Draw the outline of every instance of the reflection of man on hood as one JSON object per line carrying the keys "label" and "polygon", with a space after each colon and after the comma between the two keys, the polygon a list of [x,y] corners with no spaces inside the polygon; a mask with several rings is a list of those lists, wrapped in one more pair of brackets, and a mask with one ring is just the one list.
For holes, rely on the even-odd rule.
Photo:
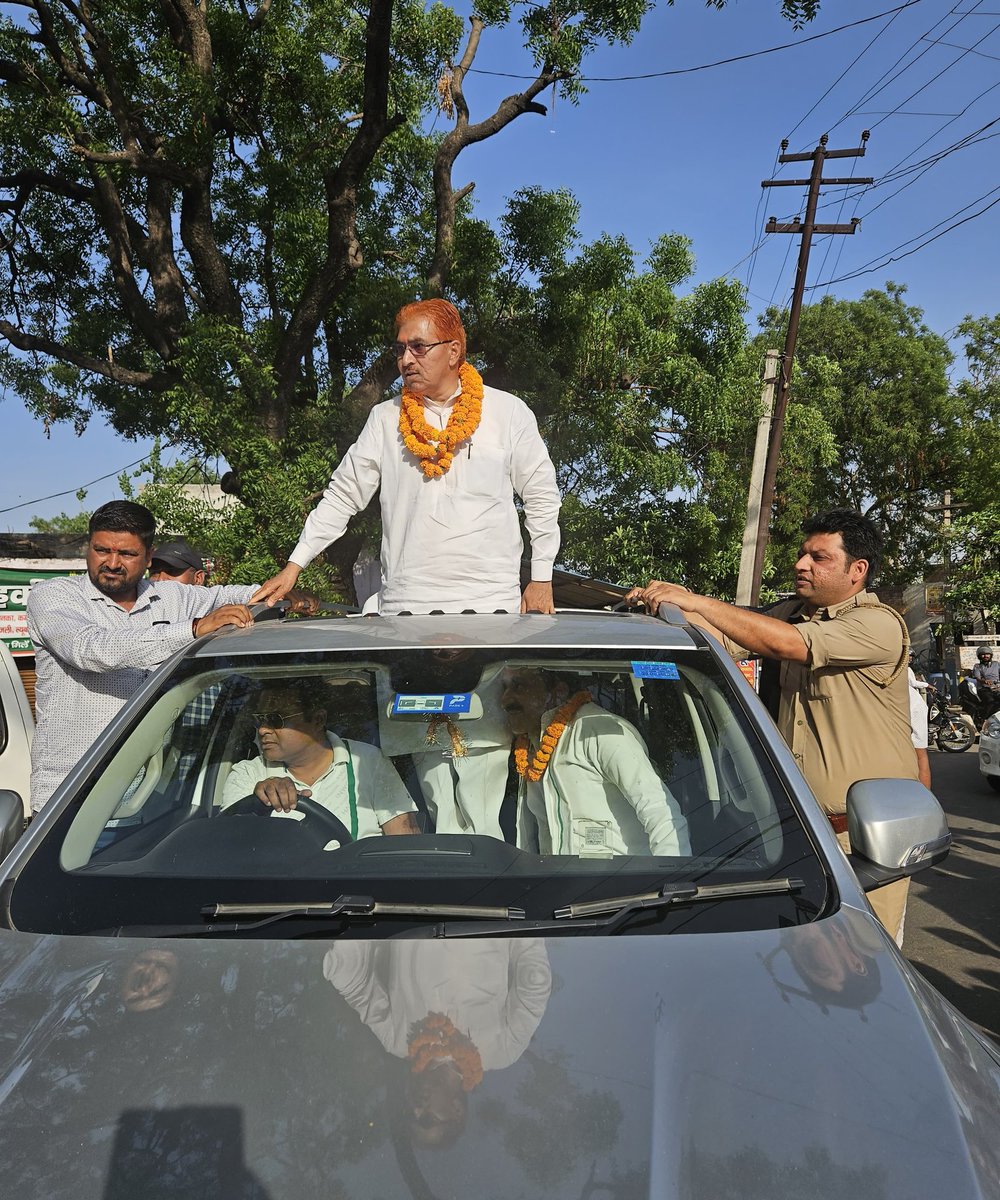
{"label": "reflection of man on hood", "polygon": [[479,1083],[483,1071],[510,1066],[524,1053],[542,1017],[551,991],[551,975],[544,939],[512,939],[503,942],[459,941],[440,942],[421,940],[393,942],[341,942],[324,955],[324,975],[359,1014],[390,1054],[410,1062],[408,1101],[413,1137],[423,1145],[442,1145],[454,1139],[463,1129],[467,1094]]}
{"label": "reflection of man on hood", "polygon": [[785,931],[782,935],[781,945],[808,991],[804,993],[777,982],[783,993],[806,995],[823,1006],[851,1007],[861,1009],[876,998],[882,987],[877,955],[883,948],[880,931],[862,914],[844,908],[836,917]]}

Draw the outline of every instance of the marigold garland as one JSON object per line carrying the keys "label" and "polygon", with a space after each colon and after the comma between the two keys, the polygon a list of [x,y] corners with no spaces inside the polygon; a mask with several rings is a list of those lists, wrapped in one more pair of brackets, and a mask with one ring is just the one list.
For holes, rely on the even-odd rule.
{"label": "marigold garland", "polygon": [[408,1043],[408,1055],[413,1073],[421,1073],[434,1063],[445,1058],[450,1059],[460,1072],[463,1090],[470,1093],[483,1079],[483,1070],[481,1056],[475,1045],[467,1035],[460,1032],[446,1015],[430,1011],[427,1016],[414,1026],[414,1031]]}
{"label": "marigold garland", "polygon": [[519,775],[537,783],[541,778],[561,737],[581,706],[593,699],[588,691],[582,691],[577,693],[557,709],[542,735],[541,744],[529,766],[528,759],[528,739],[522,735],[515,740],[514,747],[515,765]]}
{"label": "marigold garland", "polygon": [[450,469],[456,447],[473,436],[481,420],[483,393],[483,381],[476,369],[466,362],[459,367],[461,393],[454,401],[445,429],[434,429],[424,418],[424,398],[403,387],[399,419],[399,429],[405,446],[420,462],[421,469],[428,478],[438,478]]}
{"label": "marigold garland", "polygon": [[444,725],[451,741],[452,753],[455,757],[465,757],[467,753],[467,745],[459,730],[450,718],[440,715],[434,715],[428,722],[427,731],[425,739],[426,744],[431,745],[435,744],[438,731],[441,725]]}

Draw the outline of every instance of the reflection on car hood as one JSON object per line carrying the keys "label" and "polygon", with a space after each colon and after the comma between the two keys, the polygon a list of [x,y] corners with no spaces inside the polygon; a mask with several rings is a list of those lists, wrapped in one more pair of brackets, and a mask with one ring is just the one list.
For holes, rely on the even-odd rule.
{"label": "reflection on car hood", "polygon": [[350,941],[140,941],[3,934],[0,939],[0,1148],[7,1196],[81,1200],[159,1196],[308,1200],[335,1197],[597,1197],[714,1200],[724,1196],[911,1200],[915,1196],[1000,1197],[1000,1063],[942,999],[903,964],[867,915],[846,911],[826,921],[780,932],[607,938]]}

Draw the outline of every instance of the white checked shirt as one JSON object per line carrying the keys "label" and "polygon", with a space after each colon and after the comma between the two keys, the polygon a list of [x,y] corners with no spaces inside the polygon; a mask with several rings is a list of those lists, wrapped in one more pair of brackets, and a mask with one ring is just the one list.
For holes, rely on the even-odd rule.
{"label": "white checked shirt", "polygon": [[31,809],[37,813],[71,769],[154,668],[193,641],[192,621],[225,604],[246,603],[255,590],[255,586],[220,586],[207,588],[167,581],[138,583],[138,600],[129,611],[98,590],[86,575],[48,580],[33,585],[27,605],[28,626],[36,651],[36,727],[32,746]]}

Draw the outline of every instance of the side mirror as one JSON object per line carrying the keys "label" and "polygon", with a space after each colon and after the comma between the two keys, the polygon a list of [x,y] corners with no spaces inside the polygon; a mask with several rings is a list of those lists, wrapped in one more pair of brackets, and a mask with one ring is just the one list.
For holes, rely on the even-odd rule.
{"label": "side mirror", "polygon": [[945,815],[935,796],[918,781],[901,779],[861,780],[850,787],[847,796],[848,830],[852,848],[850,862],[865,892],[914,874],[943,860],[950,850],[951,838]]}
{"label": "side mirror", "polygon": [[0,860],[6,857],[23,832],[25,826],[24,807],[21,797],[17,792],[7,789],[0,789]]}

